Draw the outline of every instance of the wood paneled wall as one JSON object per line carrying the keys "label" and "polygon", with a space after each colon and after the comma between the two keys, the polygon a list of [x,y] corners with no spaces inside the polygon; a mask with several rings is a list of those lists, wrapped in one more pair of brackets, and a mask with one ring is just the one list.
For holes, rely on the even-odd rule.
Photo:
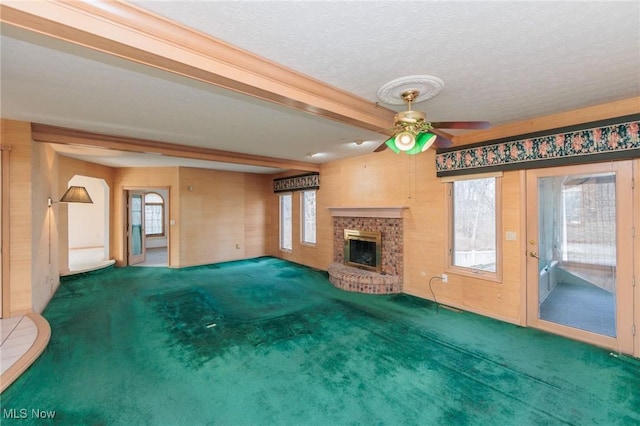
{"label": "wood paneled wall", "polygon": [[273,219],[270,213],[270,192],[272,188],[272,181],[270,177],[260,174],[243,174],[244,180],[244,253],[245,257],[249,258],[262,256],[270,254],[271,240],[272,236],[269,230],[273,223]]}
{"label": "wood paneled wall", "polygon": [[31,171],[32,175],[31,196],[32,205],[31,212],[32,238],[32,272],[31,277],[32,295],[31,306],[33,311],[41,313],[49,302],[59,285],[58,260],[58,251],[55,243],[59,234],[59,218],[57,214],[60,204],[54,204],[48,208],[48,198],[56,199],[54,195],[57,184],[57,157],[54,151],[47,145],[32,142]]}
{"label": "wood paneled wall", "polygon": [[180,179],[181,196],[180,200],[181,238],[180,266],[187,266],[204,264],[243,258],[245,230],[244,219],[244,176],[239,173],[234,173],[192,168],[180,168]]}
{"label": "wood paneled wall", "polygon": [[267,210],[267,189],[270,181],[268,177],[263,175],[190,168],[180,168],[180,203],[181,241],[180,266],[190,266],[241,259],[266,255],[268,244],[268,227],[270,220]]}
{"label": "wood paneled wall", "polygon": [[8,205],[2,206],[9,209],[9,236],[3,234],[3,238],[9,238],[9,260],[8,283],[4,283],[3,300],[3,316],[7,317],[32,311],[32,264],[33,259],[32,242],[32,148],[30,123],[2,119],[0,133],[0,144],[10,147],[9,156],[9,188]]}

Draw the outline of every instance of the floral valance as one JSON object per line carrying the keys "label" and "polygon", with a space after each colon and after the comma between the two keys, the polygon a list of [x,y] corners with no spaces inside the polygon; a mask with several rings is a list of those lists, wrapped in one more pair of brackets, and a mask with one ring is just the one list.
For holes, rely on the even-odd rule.
{"label": "floral valance", "polygon": [[634,116],[635,120],[608,125],[510,141],[502,141],[498,143],[460,149],[436,154],[436,167],[438,176],[456,175],[498,170],[509,170],[533,168],[615,159],[640,157],[640,142],[639,135],[640,121]]}
{"label": "floral valance", "polygon": [[274,193],[283,192],[297,191],[304,190],[319,189],[319,173],[316,172],[306,174],[283,178],[274,179]]}

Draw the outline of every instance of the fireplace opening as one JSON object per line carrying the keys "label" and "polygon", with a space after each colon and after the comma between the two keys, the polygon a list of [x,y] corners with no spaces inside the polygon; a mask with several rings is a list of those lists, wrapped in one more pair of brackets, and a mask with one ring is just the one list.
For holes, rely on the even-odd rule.
{"label": "fireplace opening", "polygon": [[363,231],[344,229],[344,263],[347,265],[381,273],[381,232],[375,232]]}

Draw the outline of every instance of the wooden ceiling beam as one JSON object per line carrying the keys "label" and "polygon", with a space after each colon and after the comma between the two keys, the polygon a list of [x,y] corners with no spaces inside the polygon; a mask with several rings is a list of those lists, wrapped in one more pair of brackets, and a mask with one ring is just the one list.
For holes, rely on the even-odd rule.
{"label": "wooden ceiling beam", "polygon": [[317,172],[321,169],[319,164],[310,163],[263,156],[253,155],[206,148],[188,146],[142,139],[101,134],[35,123],[32,123],[32,140],[39,142],[94,147],[119,151],[161,155],[173,157],[239,164],[290,170]]}
{"label": "wooden ceiling beam", "polygon": [[395,112],[383,107],[236,47],[203,33],[137,7],[120,1],[95,1],[89,2],[56,0],[44,1],[9,1],[0,4],[0,19],[3,23],[69,42],[240,93],[365,129],[385,133],[392,122]]}

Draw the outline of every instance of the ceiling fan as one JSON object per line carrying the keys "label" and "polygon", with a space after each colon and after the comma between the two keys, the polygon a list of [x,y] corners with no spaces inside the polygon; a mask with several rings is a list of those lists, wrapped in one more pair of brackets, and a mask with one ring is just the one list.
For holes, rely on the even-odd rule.
{"label": "ceiling fan", "polygon": [[389,148],[397,153],[416,154],[423,152],[433,146],[441,148],[451,147],[453,135],[438,129],[486,129],[490,127],[490,123],[481,121],[427,122],[425,112],[411,110],[412,103],[419,95],[420,91],[411,89],[404,91],[400,94],[408,109],[397,113],[394,118],[393,135],[373,152],[379,152]]}

